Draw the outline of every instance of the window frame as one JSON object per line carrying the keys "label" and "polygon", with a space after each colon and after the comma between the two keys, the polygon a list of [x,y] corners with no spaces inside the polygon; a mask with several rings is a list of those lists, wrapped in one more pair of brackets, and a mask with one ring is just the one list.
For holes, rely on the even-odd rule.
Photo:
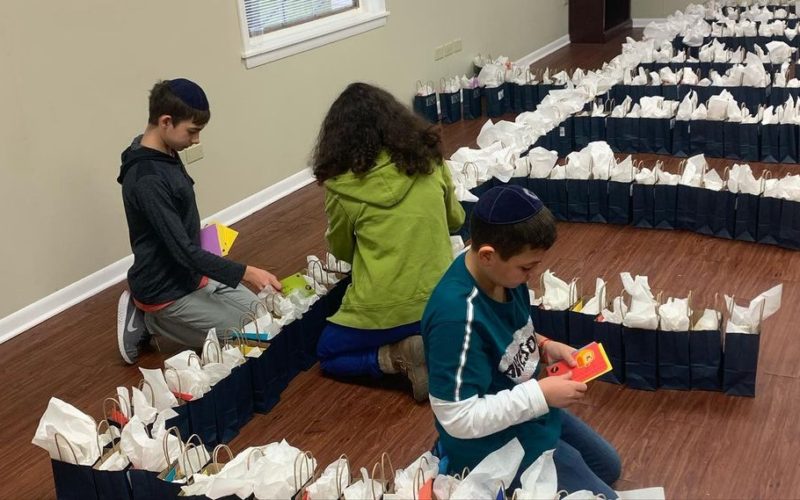
{"label": "window frame", "polygon": [[252,68],[306,51],[384,26],[389,15],[385,5],[385,0],[360,0],[357,8],[311,20],[276,30],[250,38],[247,22],[244,0],[237,0],[240,23],[240,32],[243,44],[242,57],[247,69]]}

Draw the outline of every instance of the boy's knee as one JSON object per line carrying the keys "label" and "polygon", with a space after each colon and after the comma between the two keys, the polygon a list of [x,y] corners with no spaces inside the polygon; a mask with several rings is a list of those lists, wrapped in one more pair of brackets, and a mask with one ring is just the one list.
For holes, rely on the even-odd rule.
{"label": "boy's knee", "polygon": [[604,461],[602,469],[598,475],[607,485],[612,485],[621,477],[622,465],[620,455],[611,447],[608,454]]}

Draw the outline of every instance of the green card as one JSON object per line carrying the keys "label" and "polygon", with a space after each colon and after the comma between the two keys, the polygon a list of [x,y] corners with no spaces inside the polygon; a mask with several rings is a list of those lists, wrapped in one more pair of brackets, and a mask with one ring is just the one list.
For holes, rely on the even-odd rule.
{"label": "green card", "polygon": [[301,273],[296,273],[280,281],[282,285],[282,292],[286,297],[295,291],[299,291],[300,295],[304,297],[309,297],[315,294],[312,286],[308,285],[304,277]]}

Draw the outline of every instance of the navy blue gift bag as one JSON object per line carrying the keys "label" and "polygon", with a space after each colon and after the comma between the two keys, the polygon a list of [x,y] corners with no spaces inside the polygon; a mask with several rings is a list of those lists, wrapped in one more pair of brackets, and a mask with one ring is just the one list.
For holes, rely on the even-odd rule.
{"label": "navy blue gift bag", "polygon": [[778,245],[780,237],[781,211],[784,200],[765,196],[760,196],[758,206],[758,221],[756,242],[764,244]]}
{"label": "navy blue gift bag", "polygon": [[724,122],[715,120],[693,120],[691,123],[691,131],[689,139],[690,145],[690,155],[703,154],[707,157],[721,158],[724,157]]}
{"label": "navy blue gift bag", "polygon": [[646,228],[654,228],[654,224],[655,206],[654,185],[649,185],[633,183],[631,201],[632,201],[631,216],[631,222],[635,227]]}
{"label": "navy blue gift bag", "polygon": [[239,429],[243,428],[252,418],[254,410],[253,403],[253,382],[251,370],[246,362],[231,369],[230,384],[235,390],[236,400],[236,408],[237,420]]}
{"label": "navy blue gift bag", "polygon": [[761,135],[760,140],[760,161],[770,163],[777,163],[779,160],[781,152],[780,147],[780,124],[762,124],[760,128]]}
{"label": "navy blue gift bag", "polygon": [[484,87],[483,93],[486,98],[487,108],[487,116],[494,118],[494,117],[498,117],[506,113],[508,108],[508,99],[506,83],[505,83],[495,87]]}
{"label": "navy blue gift bag", "polygon": [[690,368],[690,331],[658,331],[657,335],[658,345],[658,378],[661,389],[687,390],[691,389]]}
{"label": "navy blue gift bag", "polygon": [[588,218],[590,222],[594,222],[607,223],[609,216],[609,197],[608,193],[609,185],[609,181],[604,179],[587,179],[588,197]]}
{"label": "navy blue gift bag", "polygon": [[777,160],[781,163],[798,163],[798,126],[794,124],[777,124],[779,139],[779,148]]}
{"label": "navy blue gift bag", "polygon": [[593,140],[591,128],[592,122],[592,117],[587,113],[583,112],[574,116],[573,121],[574,143],[574,147],[575,151],[579,151],[586,147]]}
{"label": "navy blue gift bag", "polygon": [[734,233],[734,239],[753,242],[757,240],[759,201],[761,196],[744,193],[735,193],[735,210]]}
{"label": "navy blue gift bag", "polygon": [[570,153],[575,151],[574,141],[574,117],[568,117],[551,131],[552,137],[551,142],[552,149],[556,150],[560,157],[565,157]]}
{"label": "navy blue gift bag", "polygon": [[606,382],[616,384],[625,384],[625,360],[622,336],[622,325],[603,321],[595,321],[593,326],[594,328],[594,340],[599,343],[602,344],[612,366],[613,370],[603,375],[598,379]]}
{"label": "navy blue gift bag", "polygon": [[607,222],[614,224],[627,225],[631,223],[632,209],[632,195],[633,183],[627,182],[609,181],[607,194],[608,210]]}
{"label": "navy blue gift bag", "polygon": [[667,155],[671,154],[672,136],[672,126],[673,120],[666,118],[654,118],[642,117],[639,121],[639,128],[640,132],[638,148],[638,152],[660,154]]}
{"label": "navy blue gift bag", "polygon": [[653,227],[661,229],[673,229],[676,225],[677,197],[677,185],[657,184],[653,186]]}
{"label": "navy blue gift bag", "polygon": [[563,221],[567,221],[568,209],[568,200],[567,183],[566,179],[548,179],[546,186],[548,191],[547,198],[550,204],[546,205],[557,220]]}
{"label": "navy blue gift bag", "polygon": [[589,180],[585,179],[566,179],[567,201],[567,220],[574,222],[589,222]]}
{"label": "navy blue gift bag", "polygon": [[[131,499],[133,495],[128,477],[128,471],[131,466],[130,462],[126,458],[127,466],[122,470],[100,470],[101,465],[118,453],[122,453],[119,447],[119,440],[113,440],[112,443],[104,448],[100,447],[99,438],[98,440],[98,446],[101,452],[101,457],[93,466],[94,481],[98,498],[103,499]],[[98,435],[101,435],[101,427],[108,422],[102,420],[98,427]]]}
{"label": "navy blue gift bag", "polygon": [[731,122],[727,121],[723,123],[723,156],[728,159],[738,160],[741,159],[740,136],[740,129],[742,124],[739,122]]}
{"label": "navy blue gift bag", "polygon": [[[224,377],[211,388],[215,405],[215,410],[218,439],[220,443],[228,443],[238,435],[241,427],[240,422],[249,420],[252,416],[252,385],[240,375],[246,371],[239,370],[234,378],[233,371],[239,367],[235,367],[228,376]],[[223,362],[222,351],[218,344],[207,339],[203,351],[203,364]],[[249,390],[249,394],[241,394],[237,383],[241,383]],[[239,413],[240,405],[246,414],[248,410],[248,399],[249,395],[249,416],[245,415],[240,420]]]}
{"label": "navy blue gift bag", "polygon": [[675,228],[690,231],[696,231],[698,227],[698,213],[700,206],[700,200],[702,188],[682,184],[678,184],[677,189]]}
{"label": "navy blue gift bag", "polygon": [[[167,447],[165,445],[165,460],[167,467],[164,471],[158,472],[152,472],[147,470],[135,469],[129,469],[128,473],[134,500],[150,500],[166,498],[176,498],[180,493],[182,484],[174,482],[176,461],[166,454]],[[168,439],[169,435],[174,433],[179,440],[181,440],[181,435],[175,427],[168,427],[167,432],[164,437],[165,441]]]}
{"label": "navy blue gift bag", "polygon": [[782,200],[780,227],[778,235],[778,242],[781,247],[793,249],[800,249],[800,203],[792,200]]}
{"label": "navy blue gift bag", "polygon": [[454,123],[461,120],[462,115],[461,98],[461,92],[459,91],[448,93],[439,93],[439,101],[441,112],[442,122],[446,124]]}
{"label": "navy blue gift bag", "polygon": [[568,311],[563,311],[549,310],[539,307],[537,314],[539,325],[538,333],[548,338],[561,343],[569,344],[568,317]]}
{"label": "navy blue gift bag", "polygon": [[516,113],[520,113],[524,111],[524,102],[522,90],[520,85],[514,82],[506,82],[506,85],[508,94],[508,108],[510,112]]}
{"label": "navy blue gift bag", "polygon": [[760,331],[756,333],[740,333],[726,332],[725,336],[723,356],[723,391],[729,395],[751,397],[755,396],[757,370],[760,342]]}
{"label": "navy blue gift bag", "polygon": [[647,390],[656,390],[658,386],[658,352],[657,331],[638,328],[630,328],[623,325],[622,330],[623,345],[625,356],[625,373],[626,385],[634,389]]}
{"label": "navy blue gift bag", "polygon": [[439,119],[437,104],[437,99],[433,82],[429,81],[427,85],[428,88],[419,81],[417,81],[417,93],[414,97],[413,104],[414,111],[430,123],[437,123]]}
{"label": "navy blue gift bag", "polygon": [[476,119],[481,117],[483,113],[482,108],[481,87],[471,88],[462,88],[462,113],[463,119],[468,120]]}
{"label": "navy blue gift bag", "polygon": [[690,148],[691,122],[682,120],[675,120],[672,131],[672,156],[685,157],[690,156],[691,149]]}
{"label": "navy blue gift bag", "polygon": [[593,314],[585,314],[576,310],[573,306],[568,312],[569,345],[577,349],[582,348],[594,341],[594,325],[597,315]]}
{"label": "navy blue gift bag", "polygon": [[613,152],[618,153],[625,151],[623,147],[627,148],[627,146],[624,142],[623,138],[622,123],[624,119],[622,118],[608,116],[605,120],[605,125],[606,141]]}
{"label": "navy blue gift bag", "polygon": [[625,117],[620,119],[620,123],[621,133],[618,139],[618,146],[621,152],[635,153],[640,151],[640,118],[633,118]]}
{"label": "navy blue gift bag", "polygon": [[706,189],[704,194],[709,201],[705,204],[708,208],[706,219],[710,230],[710,234],[716,237],[728,239],[732,239],[735,231],[736,211],[736,195],[724,188],[721,191],[715,191]]}
{"label": "navy blue gift bag", "polygon": [[696,390],[717,391],[721,390],[722,372],[722,350],[721,331],[717,330],[689,331],[689,343],[691,382],[691,389]]}
{"label": "navy blue gift bag", "polygon": [[527,82],[519,86],[519,90],[522,101],[522,111],[534,111],[540,102],[539,89],[539,84],[536,83],[534,78],[529,69],[527,72]]}
{"label": "navy blue gift bag", "polygon": [[[92,465],[77,465],[77,456],[71,443],[60,433],[55,433],[54,438],[59,457],[58,459],[51,459],[51,464],[57,499],[71,500],[98,499]],[[64,461],[65,457],[72,462]]]}

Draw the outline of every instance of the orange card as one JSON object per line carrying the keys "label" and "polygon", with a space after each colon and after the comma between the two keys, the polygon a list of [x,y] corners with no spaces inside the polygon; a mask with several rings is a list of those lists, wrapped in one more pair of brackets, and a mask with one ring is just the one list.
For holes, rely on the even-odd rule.
{"label": "orange card", "polygon": [[572,369],[566,362],[562,360],[547,367],[547,376],[562,375],[572,371],[572,380],[586,383],[612,370],[611,364],[601,344],[593,342],[573,353],[573,358],[577,361],[578,365]]}

